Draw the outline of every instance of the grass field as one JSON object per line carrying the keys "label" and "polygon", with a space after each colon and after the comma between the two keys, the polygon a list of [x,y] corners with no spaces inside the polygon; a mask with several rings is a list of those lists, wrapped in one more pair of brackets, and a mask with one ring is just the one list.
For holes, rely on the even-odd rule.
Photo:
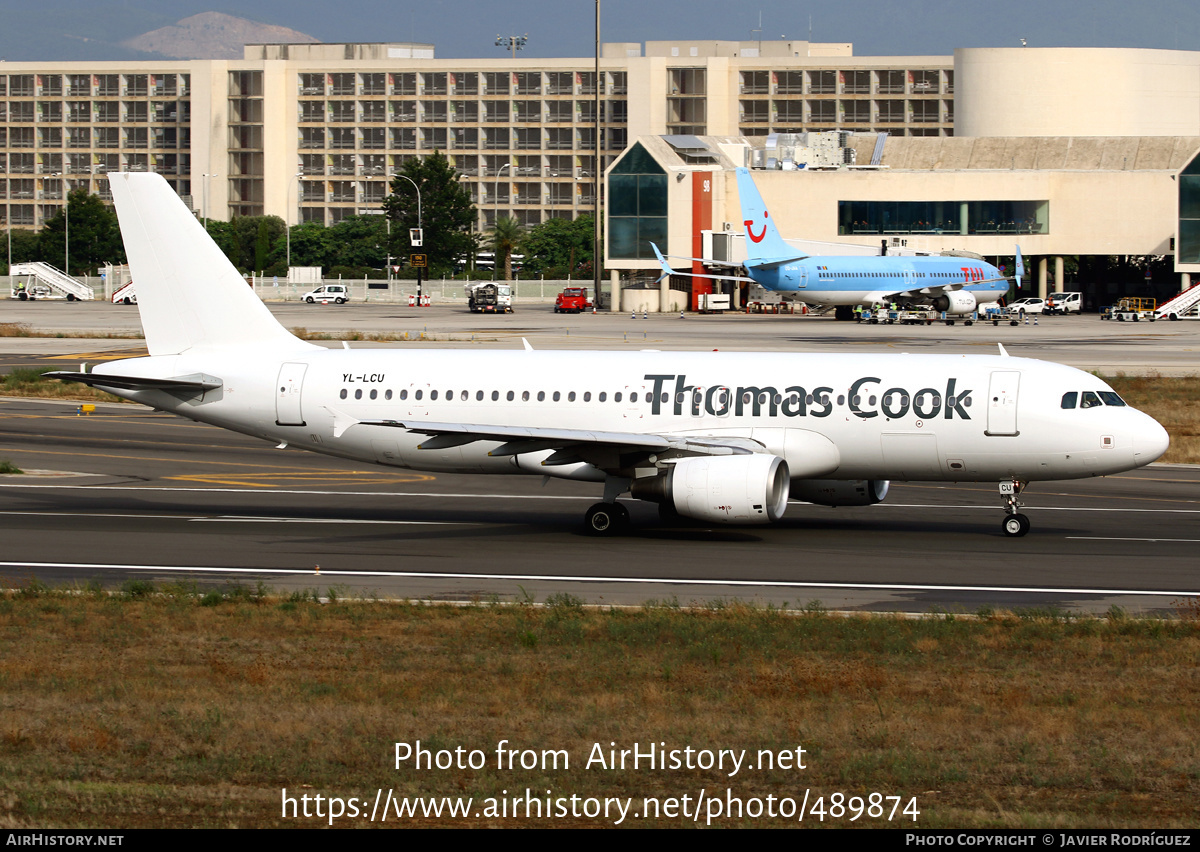
{"label": "grass field", "polygon": [[[0,820],[6,827],[315,826],[329,820],[283,819],[283,794],[362,798],[364,815],[376,795],[471,797],[474,817],[389,817],[394,825],[614,825],[617,815],[551,817],[486,815],[489,797],[630,799],[625,825],[694,825],[691,815],[646,819],[646,801],[707,797],[698,825],[795,825],[796,818],[752,816],[753,801],[800,802],[808,792],[806,825],[914,826],[902,809],[918,810],[918,827],[1194,827],[1200,814],[1200,690],[1197,681],[1200,629],[1196,605],[1181,603],[1177,620],[1135,620],[1114,609],[1106,619],[1070,618],[1051,612],[981,613],[976,617],[836,617],[813,603],[792,614],[722,602],[687,610],[662,602],[631,610],[588,610],[566,595],[531,605],[430,606],[361,601],[315,602],[316,590],[279,597],[239,587],[220,593],[131,582],[120,595],[51,592],[35,584],[0,599]],[[673,750],[747,750],[741,770],[603,768],[595,759],[635,745]],[[480,752],[478,768],[396,767],[396,742],[432,752]],[[504,740],[536,767],[498,767],[497,744]],[[804,767],[749,768],[767,752],[804,762]],[[713,814],[713,796],[722,810],[742,801],[742,815]],[[333,821],[342,827],[372,825],[365,815]],[[547,751],[566,751],[556,767],[541,764]]]}

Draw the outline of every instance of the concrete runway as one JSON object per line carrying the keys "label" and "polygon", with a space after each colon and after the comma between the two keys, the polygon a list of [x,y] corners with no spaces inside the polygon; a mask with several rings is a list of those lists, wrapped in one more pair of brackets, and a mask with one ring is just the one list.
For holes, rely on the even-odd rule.
{"label": "concrete runway", "polygon": [[1034,485],[1024,495],[1034,530],[1022,540],[1000,535],[1001,502],[992,485],[894,484],[885,504],[840,510],[793,503],[779,526],[740,529],[660,528],[653,507],[631,502],[636,530],[622,539],[595,539],[581,534],[582,512],[600,496],[596,485],[524,478],[436,475],[347,463],[292,449],[280,451],[263,442],[131,406],[100,406],[95,416],[76,417],[74,404],[0,399],[0,456],[37,475],[0,477],[1,576],[7,585],[34,577],[53,584],[99,580],[112,588],[132,577],[213,585],[263,582],[277,589],[340,589],[391,596],[449,600],[538,599],[563,591],[595,603],[640,604],[650,599],[698,602],[735,598],[795,607],[818,599],[826,608],[920,612],[1036,607],[1103,612],[1115,603],[1132,612],[1167,612],[1186,595],[1200,594],[1195,552],[1200,541],[1200,468],[1155,466],[1117,477]]}

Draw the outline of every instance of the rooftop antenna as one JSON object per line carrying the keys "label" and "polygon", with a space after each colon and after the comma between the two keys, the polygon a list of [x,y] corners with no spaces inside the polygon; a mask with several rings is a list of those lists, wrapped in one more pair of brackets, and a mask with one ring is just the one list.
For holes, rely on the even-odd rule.
{"label": "rooftop antenna", "polygon": [[1022,47],[1026,47],[1027,46],[1027,42],[1026,38],[1020,38],[1020,42]]}
{"label": "rooftop antenna", "polygon": [[762,41],[761,37],[762,29],[762,13],[760,9],[758,16],[758,28],[750,30],[753,33],[758,33],[758,49],[759,55],[761,58],[761,47]]}

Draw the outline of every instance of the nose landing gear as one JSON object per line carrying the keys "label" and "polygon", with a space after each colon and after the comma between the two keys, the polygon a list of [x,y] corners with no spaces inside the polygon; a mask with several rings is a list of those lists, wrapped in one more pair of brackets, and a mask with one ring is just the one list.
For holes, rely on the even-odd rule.
{"label": "nose landing gear", "polygon": [[1020,537],[1027,534],[1031,525],[1030,521],[1026,515],[1017,511],[1023,505],[1019,499],[1019,495],[1027,483],[1015,479],[999,482],[999,491],[1004,499],[1006,514],[1002,524],[1002,530],[1005,536],[1012,537]]}

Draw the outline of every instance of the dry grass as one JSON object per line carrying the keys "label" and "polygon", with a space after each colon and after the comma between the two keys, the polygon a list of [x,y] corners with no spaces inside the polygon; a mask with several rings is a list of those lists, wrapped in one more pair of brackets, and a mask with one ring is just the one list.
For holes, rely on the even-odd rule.
{"label": "dry grass", "polygon": [[[122,596],[52,594],[38,589],[0,599],[0,822],[7,826],[281,826],[281,788],[292,794],[373,797],[379,787],[403,795],[490,797],[533,790],[535,796],[695,796],[700,793],[749,797],[880,793],[918,799],[920,827],[1195,827],[1200,796],[1200,703],[1195,661],[1200,650],[1200,622],[1130,619],[1115,609],[1109,619],[990,615],[979,618],[837,618],[819,611],[789,615],[732,604],[689,610],[657,605],[634,611],[588,611],[564,595],[545,608],[514,606],[443,607],[361,602],[317,604],[309,594],[273,599],[248,592],[150,595],[147,583],[137,583]],[[667,748],[806,749],[806,769],[740,772],[585,769],[590,751],[615,742],[618,749],[664,742]],[[394,742],[417,742],[431,749],[481,749],[488,757],[483,769],[418,770],[394,767]],[[567,749],[570,769],[497,770],[495,745],[506,738],[514,749]],[[472,825],[603,825],[608,820],[471,819]],[[718,825],[790,824],[765,818],[717,821]],[[445,818],[408,820],[410,824],[453,824]]]}
{"label": "dry grass", "polygon": [[130,401],[82,384],[44,378],[43,374],[58,368],[15,368],[9,373],[0,377],[0,396],[78,400],[86,401],[130,403]]}
{"label": "dry grass", "polygon": [[142,334],[138,332],[102,332],[94,330],[45,332],[36,330],[28,323],[0,323],[0,337],[21,338],[106,339],[142,339]]}
{"label": "dry grass", "polygon": [[1115,377],[1103,377],[1128,403],[1152,416],[1166,428],[1172,440],[1169,449],[1160,462],[1200,464],[1200,377],[1125,376],[1120,374]]}

